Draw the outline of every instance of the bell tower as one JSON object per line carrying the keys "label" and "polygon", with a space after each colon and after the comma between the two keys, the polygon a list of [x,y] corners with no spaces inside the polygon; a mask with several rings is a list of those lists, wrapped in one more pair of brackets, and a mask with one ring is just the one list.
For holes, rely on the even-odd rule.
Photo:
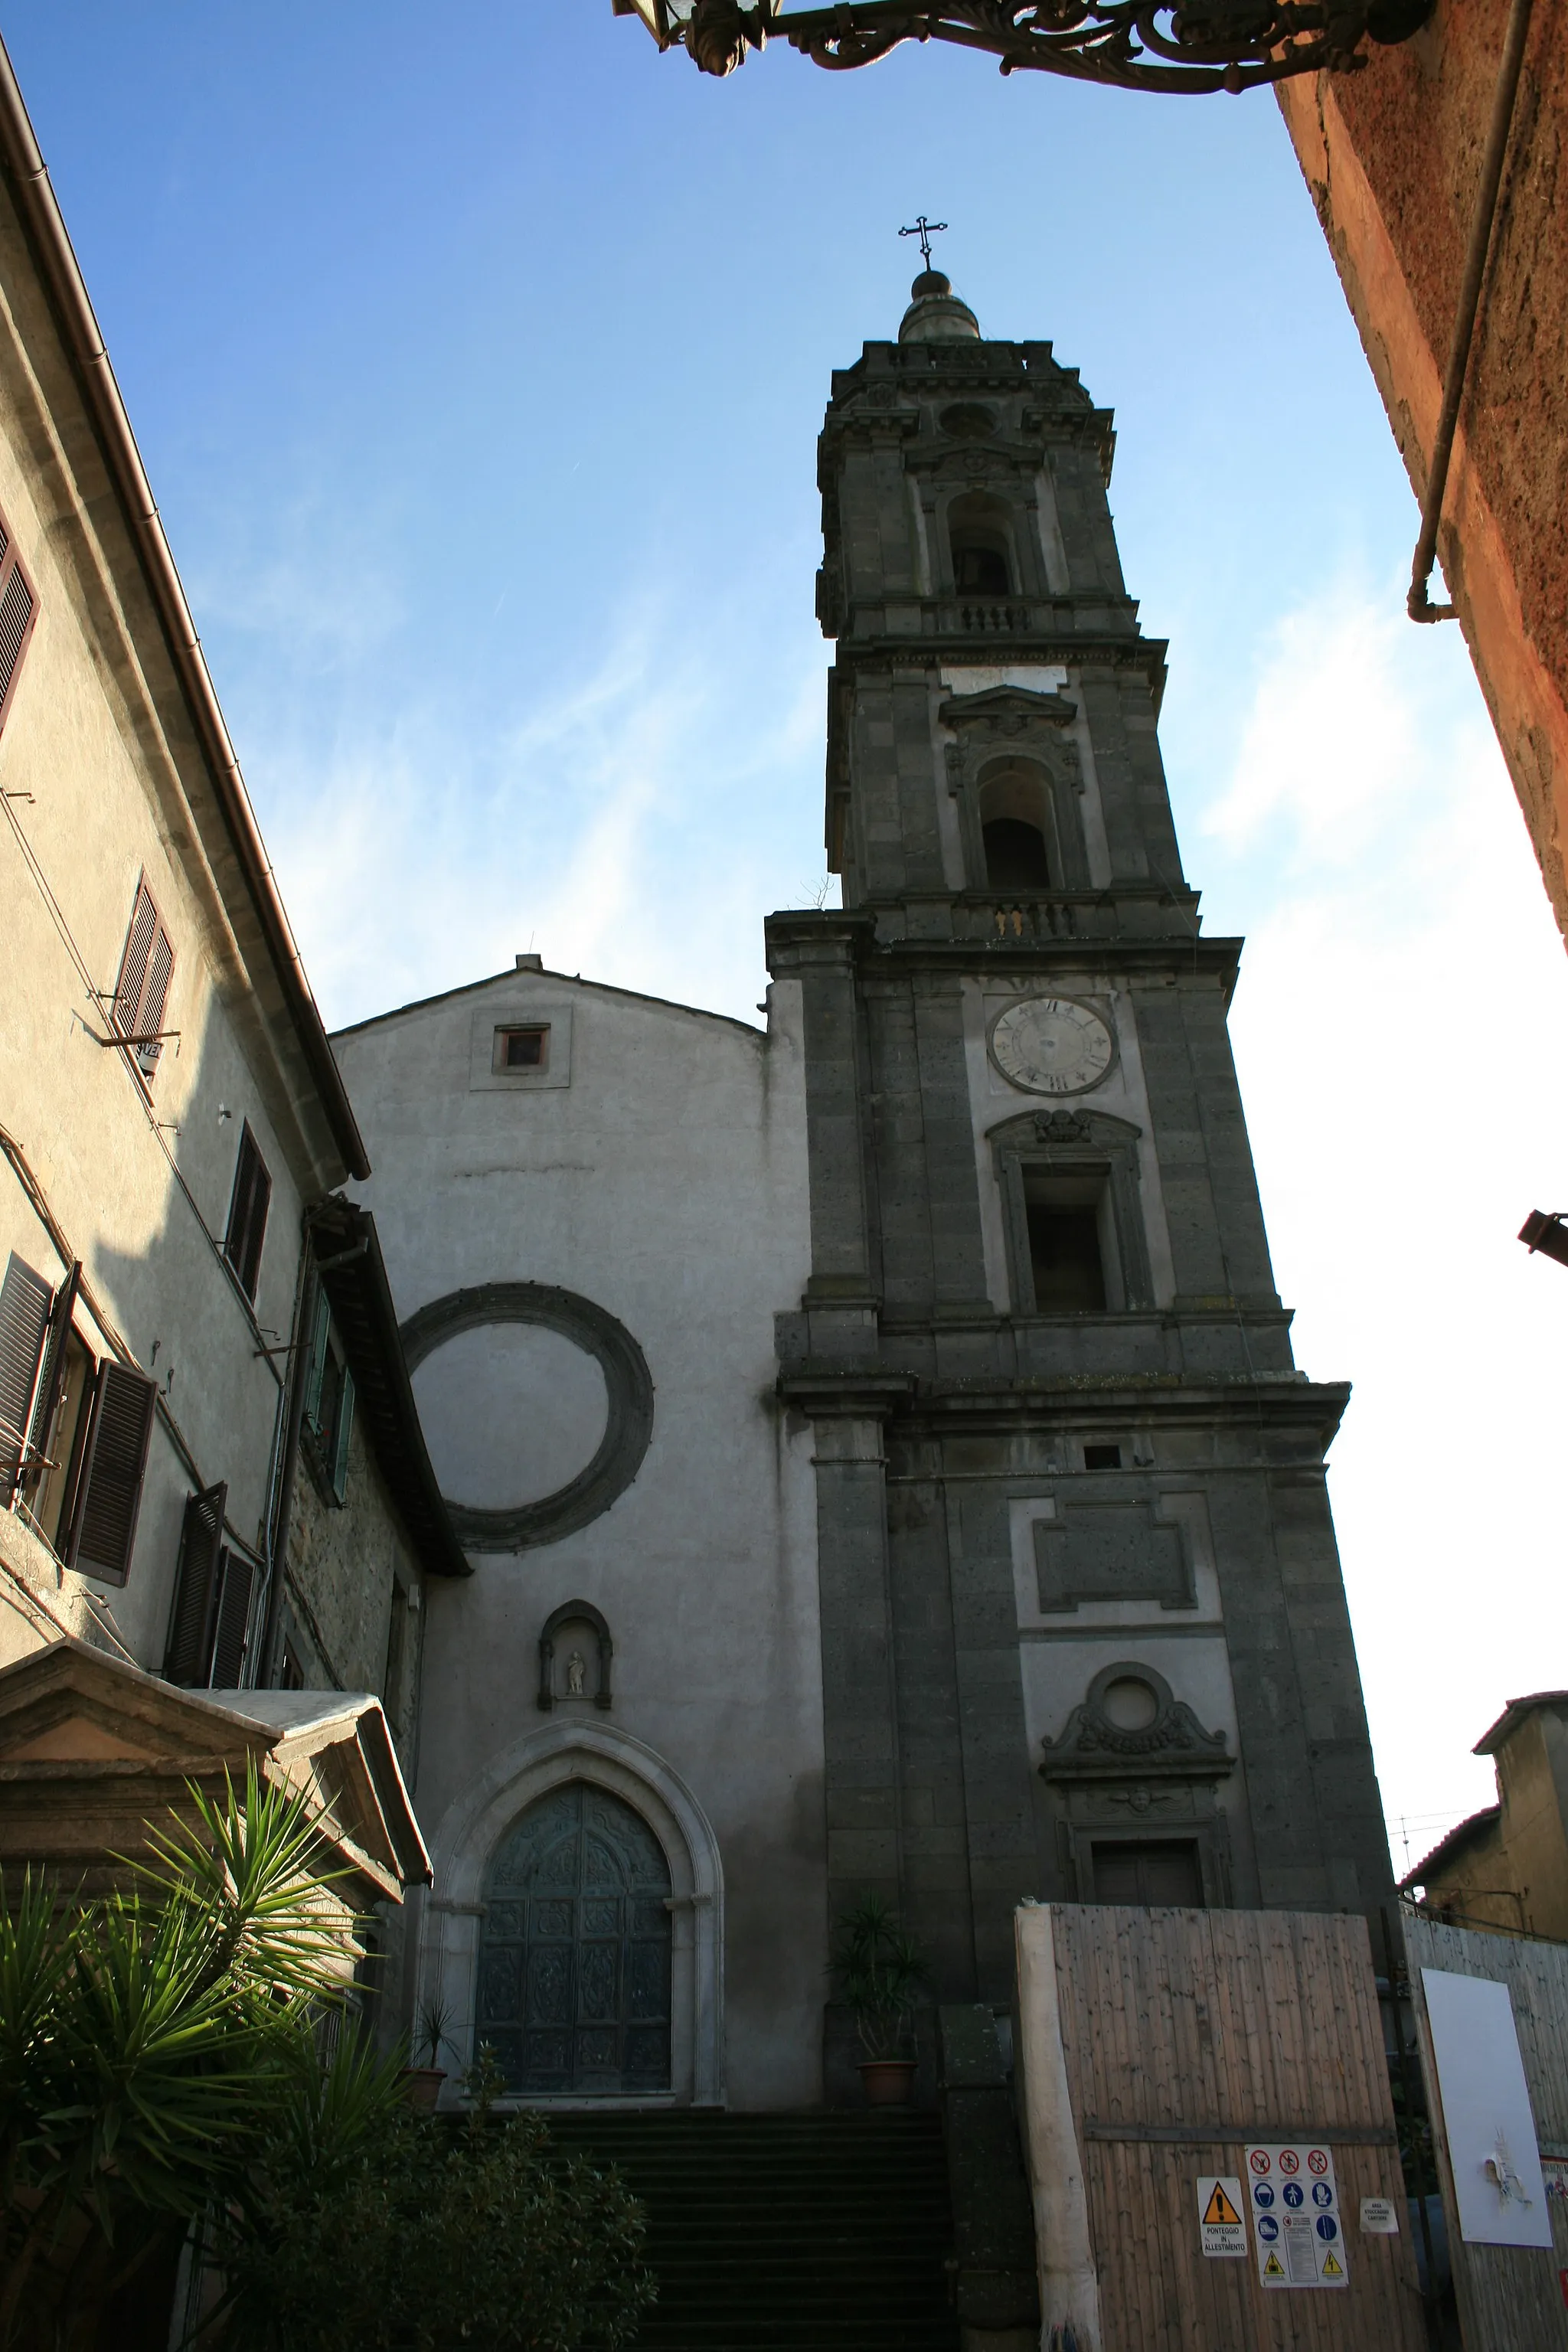
{"label": "bell tower", "polygon": [[1122,579],[1108,500],[1113,422],[1044,342],[997,342],[929,264],[898,331],[835,375],[818,457],[826,544],[816,610],[837,651],[829,681],[826,836],[844,908],[769,920],[770,970],[802,986],[813,1271],[799,1307],[777,1318],[782,1396],[813,1424],[816,1469],[831,1908],[882,1892],[935,1954],[938,1998],[1005,2000],[1012,1982],[1011,1911],[1020,1898],[1373,1911],[1393,1897],[1388,1856],[1326,1490],[1324,1459],[1349,1391],[1297,1372],[1274,1280],[1226,1024],[1241,943],[1205,935],[1182,866],[1156,738],[1166,647],[1143,636]]}

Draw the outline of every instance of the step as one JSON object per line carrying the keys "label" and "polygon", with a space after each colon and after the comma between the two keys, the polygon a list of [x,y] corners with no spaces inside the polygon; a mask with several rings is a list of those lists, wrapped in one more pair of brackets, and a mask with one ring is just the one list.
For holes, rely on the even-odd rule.
{"label": "step", "polygon": [[953,2235],[940,2118],[927,2112],[862,2113],[829,2111],[732,2115],[720,2110],[542,2110],[560,2152],[616,2168],[647,2213],[647,2259],[661,2287],[659,2301],[643,2319],[637,2341],[644,2352],[956,2352],[958,2339],[945,2265]]}

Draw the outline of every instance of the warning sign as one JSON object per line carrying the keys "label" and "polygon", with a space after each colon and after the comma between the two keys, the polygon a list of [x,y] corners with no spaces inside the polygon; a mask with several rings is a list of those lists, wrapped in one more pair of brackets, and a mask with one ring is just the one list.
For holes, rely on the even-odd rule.
{"label": "warning sign", "polygon": [[1245,2258],[1247,2252],[1244,2196],[1240,2179],[1233,2176],[1200,2176],[1196,2183],[1202,2253],[1208,2258]]}
{"label": "warning sign", "polygon": [[1342,2287],[1347,2284],[1347,2263],[1331,2151],[1322,2145],[1309,2144],[1251,2146],[1246,2151],[1248,2189],[1258,2255],[1260,2282],[1267,2287],[1288,2288]]}

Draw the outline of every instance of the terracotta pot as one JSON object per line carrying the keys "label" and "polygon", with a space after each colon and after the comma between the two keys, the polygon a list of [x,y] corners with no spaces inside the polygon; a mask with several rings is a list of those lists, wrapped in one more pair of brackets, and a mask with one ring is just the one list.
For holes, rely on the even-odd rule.
{"label": "terracotta pot", "polygon": [[916,2062],[909,2059],[889,2058],[859,2062],[858,2067],[862,2082],[868,2105],[876,2106],[910,2104],[912,2095]]}
{"label": "terracotta pot", "polygon": [[434,2111],[437,2105],[441,2088],[447,2078],[446,2071],[437,2068],[407,2067],[402,2070],[401,2079],[408,2103],[415,2107],[426,2111]]}

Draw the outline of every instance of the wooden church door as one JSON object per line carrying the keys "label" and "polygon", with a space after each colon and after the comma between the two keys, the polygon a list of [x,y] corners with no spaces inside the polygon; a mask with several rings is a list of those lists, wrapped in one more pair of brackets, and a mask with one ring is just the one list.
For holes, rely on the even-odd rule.
{"label": "wooden church door", "polygon": [[507,1832],[489,1873],[479,1962],[475,2045],[490,2044],[509,2091],[522,2094],[644,2095],[669,2088],[670,1875],[665,1854],[645,1821],[624,1801],[592,1784],[571,1782],[536,1801]]}

